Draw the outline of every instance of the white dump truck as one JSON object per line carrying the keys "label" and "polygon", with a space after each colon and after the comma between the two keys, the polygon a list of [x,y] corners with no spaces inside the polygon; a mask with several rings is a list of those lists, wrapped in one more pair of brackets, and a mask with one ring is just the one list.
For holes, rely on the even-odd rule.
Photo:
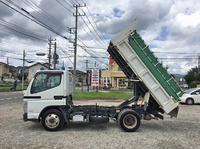
{"label": "white dump truck", "polygon": [[[101,123],[107,123],[111,118],[117,121],[122,130],[129,132],[134,132],[139,128],[141,119],[147,120],[156,119],[163,119],[163,113],[167,114],[173,117],[177,117],[179,109],[179,98],[183,93],[176,81],[167,72],[162,66],[152,52],[139,35],[134,28],[139,19],[137,17],[134,22],[111,39],[108,51],[112,57],[129,79],[133,82],[134,86],[133,97],[123,102],[117,106],[82,105],[74,105],[72,99],[72,74],[67,71],[61,70],[43,70],[37,71],[34,77],[31,81],[26,91],[24,91],[24,100],[23,98],[24,112],[23,117],[24,121],[32,121],[41,122],[43,127],[47,130],[52,131],[59,130],[65,123],[70,124],[70,121],[83,121]],[[142,105],[137,104],[139,97],[143,97]]]}

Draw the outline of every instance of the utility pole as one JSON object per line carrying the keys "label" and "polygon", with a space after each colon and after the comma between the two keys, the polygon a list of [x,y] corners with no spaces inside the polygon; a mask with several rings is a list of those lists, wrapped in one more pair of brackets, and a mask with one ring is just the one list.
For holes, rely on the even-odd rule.
{"label": "utility pole", "polygon": [[56,52],[56,43],[55,41],[54,52],[53,58],[54,60],[54,70],[56,70],[56,64],[59,57]]}
{"label": "utility pole", "polygon": [[24,69],[25,57],[25,50],[23,50],[23,62],[22,75],[22,91],[24,87]]}
{"label": "utility pole", "polygon": [[56,39],[51,39],[51,35],[49,40],[48,38],[49,44],[48,42],[49,46],[49,52],[48,56],[49,62],[49,69],[50,71],[51,63],[51,57],[52,59],[51,55],[51,51],[52,41],[56,41]]}
{"label": "utility pole", "polygon": [[200,55],[198,55],[198,73],[200,73]]}
{"label": "utility pole", "polygon": [[87,72],[89,60],[86,59],[85,64],[86,62],[86,70]]}
{"label": "utility pole", "polygon": [[52,42],[51,35],[49,41],[48,39],[49,43],[49,56],[48,54],[49,62],[49,68],[48,68],[50,71],[51,61],[51,40]]}
{"label": "utility pole", "polygon": [[76,64],[77,50],[77,28],[78,28],[77,24],[78,20],[78,16],[86,16],[84,15],[86,14],[82,15],[79,13],[78,15],[78,8],[81,7],[85,7],[86,5],[85,3],[84,6],[81,6],[80,4],[78,5],[77,5],[72,6],[76,8],[76,14],[74,15],[73,13],[73,16],[75,16],[75,35],[74,50],[74,64],[73,79],[73,91],[75,91],[76,76]]}

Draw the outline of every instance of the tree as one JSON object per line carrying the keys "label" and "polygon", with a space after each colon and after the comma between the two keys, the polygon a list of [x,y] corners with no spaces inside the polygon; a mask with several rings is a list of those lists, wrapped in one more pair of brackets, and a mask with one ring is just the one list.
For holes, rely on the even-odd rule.
{"label": "tree", "polygon": [[198,72],[198,68],[196,67],[194,68],[193,68],[189,71],[188,72],[185,76],[184,78],[186,82],[189,86],[191,88],[196,87],[196,85],[197,85],[199,81],[198,81],[200,78],[200,74]]}
{"label": "tree", "polygon": [[[20,80],[22,80],[22,74],[20,74],[16,77]],[[27,78],[27,75],[25,73],[24,75],[24,80],[28,79]]]}

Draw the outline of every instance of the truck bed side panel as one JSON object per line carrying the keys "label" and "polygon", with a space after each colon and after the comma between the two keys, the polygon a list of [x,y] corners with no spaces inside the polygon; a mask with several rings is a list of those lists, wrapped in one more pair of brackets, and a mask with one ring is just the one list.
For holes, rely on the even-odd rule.
{"label": "truck bed side panel", "polygon": [[144,42],[138,34],[137,34],[135,30],[131,35],[131,33],[125,38],[123,35],[120,39],[120,33],[116,36],[111,39],[111,42],[108,51],[118,64],[123,71],[124,71],[128,78],[137,78],[145,85],[162,109],[167,113],[169,113],[178,106],[178,97],[182,95],[182,92],[178,85],[177,85],[173,79],[167,72],[158,61],[153,54],[148,48]]}
{"label": "truck bed side panel", "polygon": [[175,81],[172,76],[171,76],[167,73],[166,69],[162,67],[162,66],[157,59],[150,50],[149,48],[144,42],[138,33],[136,31],[128,38],[129,40],[129,44],[130,44],[132,48],[140,58],[147,67],[155,77],[165,90],[169,95],[174,97],[174,99],[178,100],[178,99],[182,94],[181,90],[179,86]]}

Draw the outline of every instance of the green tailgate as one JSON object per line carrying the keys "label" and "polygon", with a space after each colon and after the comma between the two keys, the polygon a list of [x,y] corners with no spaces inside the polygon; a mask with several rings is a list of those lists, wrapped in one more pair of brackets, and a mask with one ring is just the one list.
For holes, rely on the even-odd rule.
{"label": "green tailgate", "polygon": [[135,33],[129,36],[129,44],[130,44],[132,48],[140,58],[149,70],[154,76],[160,84],[165,90],[168,94],[170,96],[174,97],[175,100],[178,100],[179,97],[182,96],[183,93],[179,86],[173,78],[173,77],[169,75],[165,68],[162,66],[154,55],[150,50],[148,46],[144,43],[144,41],[136,31],[135,32]]}

